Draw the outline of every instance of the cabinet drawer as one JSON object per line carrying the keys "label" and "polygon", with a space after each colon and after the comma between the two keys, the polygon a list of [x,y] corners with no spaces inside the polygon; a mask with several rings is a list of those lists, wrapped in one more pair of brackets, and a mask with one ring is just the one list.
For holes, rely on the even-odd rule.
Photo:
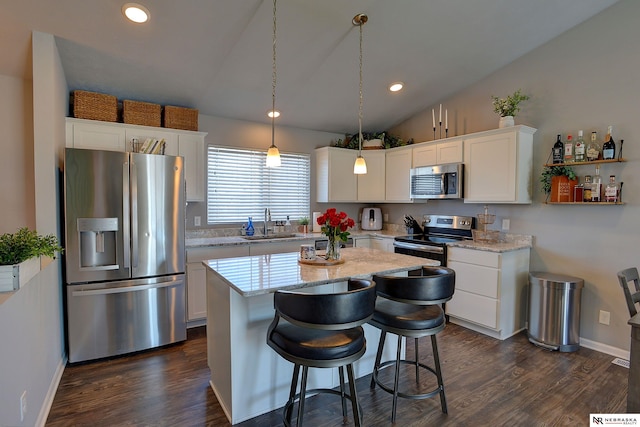
{"label": "cabinet drawer", "polygon": [[492,298],[498,298],[500,289],[500,271],[493,268],[469,264],[460,263],[455,261],[448,262],[448,267],[452,269],[456,272],[456,282],[455,286],[456,290],[462,290]]}
{"label": "cabinet drawer", "polygon": [[452,247],[448,249],[448,260],[453,261],[457,261],[472,264],[495,268],[501,268],[501,254],[493,252],[462,248]]}
{"label": "cabinet drawer", "polygon": [[497,330],[498,320],[498,306],[499,302],[497,300],[456,289],[453,298],[446,303],[446,313],[451,316],[466,320],[475,323]]}

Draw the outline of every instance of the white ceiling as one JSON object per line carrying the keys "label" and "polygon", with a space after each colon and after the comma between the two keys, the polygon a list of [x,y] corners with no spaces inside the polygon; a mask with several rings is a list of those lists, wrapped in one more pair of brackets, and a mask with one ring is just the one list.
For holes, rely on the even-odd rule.
{"label": "white ceiling", "polygon": [[[282,0],[277,3],[277,73],[276,108],[284,112],[277,124],[335,132],[357,132],[358,109],[358,28],[350,23],[357,13],[366,13],[370,19],[363,29],[364,131],[382,131],[470,85],[617,2],[611,0]],[[203,114],[269,123],[266,112],[271,106],[273,0],[140,0],[151,12],[151,21],[143,25],[128,23],[120,12],[125,0],[4,0],[0,1],[0,74],[31,78],[30,33],[34,30],[55,35],[70,90],[81,89],[109,93],[121,98],[198,108]],[[393,94],[386,89],[393,81],[404,81],[404,91]]]}

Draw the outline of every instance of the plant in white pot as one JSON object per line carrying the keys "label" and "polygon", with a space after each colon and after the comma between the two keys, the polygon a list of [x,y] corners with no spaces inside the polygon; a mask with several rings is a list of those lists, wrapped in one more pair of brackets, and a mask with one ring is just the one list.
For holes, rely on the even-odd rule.
{"label": "plant in white pot", "polygon": [[40,269],[40,256],[55,258],[56,253],[61,253],[64,249],[59,245],[57,237],[52,234],[41,236],[36,232],[25,227],[20,229],[15,233],[7,233],[0,235],[0,291],[4,292],[17,290],[31,279]]}
{"label": "plant in white pot", "polygon": [[505,98],[499,98],[492,95],[493,105],[494,110],[500,117],[499,128],[509,127],[514,125],[514,118],[517,112],[520,111],[520,103],[531,98],[527,95],[522,93],[520,89],[519,89],[511,95],[509,95]]}

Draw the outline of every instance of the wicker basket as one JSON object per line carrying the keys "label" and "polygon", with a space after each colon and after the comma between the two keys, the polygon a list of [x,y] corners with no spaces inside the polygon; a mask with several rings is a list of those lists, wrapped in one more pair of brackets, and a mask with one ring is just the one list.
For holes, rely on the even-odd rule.
{"label": "wicker basket", "polygon": [[172,106],[164,106],[164,127],[169,128],[186,130],[197,131],[198,129],[198,110],[188,108]]}
{"label": "wicker basket", "polygon": [[128,100],[123,100],[123,122],[127,124],[142,125],[146,126],[161,127],[161,106],[158,104]]}
{"label": "wicker basket", "polygon": [[73,107],[74,117],[84,119],[97,120],[111,122],[117,122],[118,118],[118,111],[117,98],[111,95],[79,90],[73,91]]}

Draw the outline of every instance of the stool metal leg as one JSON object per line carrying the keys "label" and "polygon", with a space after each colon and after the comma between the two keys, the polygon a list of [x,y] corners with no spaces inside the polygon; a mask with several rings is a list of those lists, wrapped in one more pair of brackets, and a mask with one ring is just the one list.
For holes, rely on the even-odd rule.
{"label": "stool metal leg", "polygon": [[354,423],[356,427],[360,427],[362,422],[362,410],[358,402],[356,386],[354,376],[353,367],[352,363],[347,365],[347,370],[350,392],[350,398],[352,405],[352,409],[354,417]]}
{"label": "stool metal leg", "polygon": [[418,338],[416,337],[414,341],[415,361],[416,380],[416,384],[419,384],[419,353]]}
{"label": "stool metal leg", "polygon": [[381,333],[377,352],[376,357],[373,368],[371,381],[370,386],[371,389],[375,388],[377,375],[381,360],[383,350],[386,337],[386,331],[380,330]]}
{"label": "stool metal leg", "polygon": [[339,373],[340,389],[340,395],[342,407],[343,419],[346,423],[347,414],[347,411],[345,399],[344,377],[344,368],[345,367],[341,366],[338,369]]}
{"label": "stool metal leg", "polygon": [[437,345],[436,335],[435,334],[431,336],[433,354],[436,373],[437,378],[440,389],[440,396],[441,402],[442,412],[446,414],[447,413],[447,406],[441,369],[440,365],[439,356]]}
{"label": "stool metal leg", "polygon": [[289,399],[285,407],[285,411],[284,418],[290,426],[293,407],[293,405],[295,398],[299,376],[300,365],[294,363],[294,367],[290,389]]}
{"label": "stool metal leg", "polygon": [[304,408],[306,389],[308,373],[308,367],[303,365],[302,374],[302,378],[300,394],[298,413],[297,426],[303,426],[303,420]]}
{"label": "stool metal leg", "polygon": [[394,386],[393,391],[392,414],[392,423],[395,423],[397,404],[399,383],[400,370],[401,356],[402,340],[402,336],[398,334],[398,339],[396,361],[395,367]]}

